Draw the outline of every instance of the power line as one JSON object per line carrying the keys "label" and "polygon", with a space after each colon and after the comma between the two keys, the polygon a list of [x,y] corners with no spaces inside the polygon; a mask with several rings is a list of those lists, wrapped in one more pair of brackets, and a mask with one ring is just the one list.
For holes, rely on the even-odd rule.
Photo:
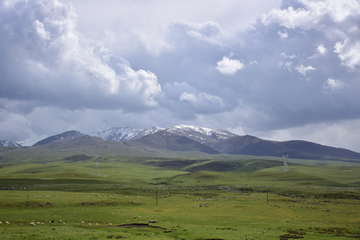
{"label": "power line", "polygon": [[95,175],[99,176],[99,170],[98,161],[97,160],[98,156],[96,156],[96,160],[95,169]]}

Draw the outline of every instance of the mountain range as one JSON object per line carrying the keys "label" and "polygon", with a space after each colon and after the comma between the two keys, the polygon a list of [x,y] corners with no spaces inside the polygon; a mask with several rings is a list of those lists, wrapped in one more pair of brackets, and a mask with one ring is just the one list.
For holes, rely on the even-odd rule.
{"label": "mountain range", "polygon": [[[51,136],[36,142],[33,146],[42,146],[54,149],[64,149],[80,147],[83,149],[96,146],[99,152],[101,147],[108,154],[118,154],[119,149],[132,149],[132,152],[137,152],[143,154],[159,151],[175,152],[179,154],[186,152],[193,153],[244,155],[262,156],[285,157],[300,159],[322,159],[326,160],[341,159],[360,159],[360,153],[341,148],[326,146],[311,142],[298,140],[286,141],[272,141],[263,139],[248,135],[242,136],[220,129],[209,128],[186,125],[176,125],[168,128],[154,127],[146,129],[136,129],[128,127],[121,127],[111,128],[104,131],[89,133],[85,134],[74,130]],[[0,141],[0,146],[13,147],[22,147],[18,144],[8,140],[4,141]]]}

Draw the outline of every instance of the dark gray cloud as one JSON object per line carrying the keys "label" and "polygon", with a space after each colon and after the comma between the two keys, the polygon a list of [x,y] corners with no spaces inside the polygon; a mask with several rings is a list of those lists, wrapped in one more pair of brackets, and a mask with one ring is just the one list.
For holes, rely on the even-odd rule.
{"label": "dark gray cloud", "polygon": [[[70,2],[36,0],[32,1],[1,1],[0,14],[0,99],[1,121],[0,138],[11,138],[16,140],[38,134],[54,134],[63,130],[76,129],[89,132],[113,126],[149,127],[155,125],[165,127],[180,123],[222,128],[242,134],[246,133],[276,139],[302,138],[328,144],[341,144],[329,139],[344,139],[344,135],[351,139],[357,139],[349,126],[356,127],[360,118],[359,94],[360,42],[359,38],[360,4],[355,0],[336,1],[332,0],[315,1],[295,0],[273,1],[275,8],[265,10],[255,18],[238,28],[229,22],[239,22],[242,17],[235,14],[223,18],[219,15],[234,12],[233,8],[250,7],[244,2],[224,1],[222,5],[215,0],[212,7],[204,2],[194,3],[212,11],[203,15],[185,11],[191,2],[177,2],[182,17],[153,8],[156,13],[147,13],[145,9],[156,6],[155,2],[167,4],[161,0],[146,2],[137,1],[133,3],[116,1],[112,10],[107,7],[112,1],[108,0],[99,9],[99,16],[104,16],[104,20],[87,16],[79,1],[75,1],[76,10]],[[96,1],[89,1],[90,12],[94,12]],[[117,16],[116,11],[122,7],[124,14]],[[125,14],[124,9],[131,10],[135,15]],[[355,149],[348,141],[344,147]],[[11,132],[11,128],[24,129]],[[317,128],[323,131],[312,131]]]}

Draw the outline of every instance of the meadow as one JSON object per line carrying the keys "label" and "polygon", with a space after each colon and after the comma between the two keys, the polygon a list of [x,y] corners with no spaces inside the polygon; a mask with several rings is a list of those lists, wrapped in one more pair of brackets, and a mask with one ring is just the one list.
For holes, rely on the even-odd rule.
{"label": "meadow", "polygon": [[315,160],[312,165],[294,161],[289,164],[290,172],[285,172],[282,161],[260,159],[221,160],[194,158],[154,158],[109,155],[98,158],[100,176],[94,175],[95,159],[75,156],[59,161],[40,161],[36,163],[0,164],[0,239],[246,239],[343,239],[360,238],[360,165],[335,162],[319,166]]}

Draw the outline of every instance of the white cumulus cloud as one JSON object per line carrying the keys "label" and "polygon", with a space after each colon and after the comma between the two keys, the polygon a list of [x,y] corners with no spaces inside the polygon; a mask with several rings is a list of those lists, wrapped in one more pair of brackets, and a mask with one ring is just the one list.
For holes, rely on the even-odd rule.
{"label": "white cumulus cloud", "polygon": [[301,64],[298,66],[294,68],[301,74],[305,76],[306,76],[306,75],[309,71],[313,71],[316,70],[314,67],[310,66],[305,67],[305,66]]}
{"label": "white cumulus cloud", "polygon": [[229,75],[233,75],[238,71],[244,68],[244,64],[242,63],[238,60],[234,59],[230,59],[232,55],[232,53],[229,59],[225,55],[221,61],[217,62],[217,66],[216,69],[220,71],[223,74]]}
{"label": "white cumulus cloud", "polygon": [[285,32],[278,31],[278,33],[281,39],[285,39],[288,38],[288,34],[289,33]]}
{"label": "white cumulus cloud", "polygon": [[319,54],[324,55],[326,54],[327,50],[324,46],[323,44],[320,45],[316,48],[318,49],[316,49]]}
{"label": "white cumulus cloud", "polygon": [[333,92],[344,88],[345,84],[344,82],[340,80],[334,79],[329,78],[324,84],[323,87],[325,92],[327,92],[329,90]]}
{"label": "white cumulus cloud", "polygon": [[360,67],[360,41],[358,41],[352,42],[351,40],[347,38],[343,43],[339,42],[336,43],[334,52],[337,53],[343,65],[345,66],[351,70],[355,70],[357,68],[355,67]]}
{"label": "white cumulus cloud", "polygon": [[335,0],[315,1],[303,0],[298,1],[303,4],[306,8],[301,8],[295,9],[291,6],[286,9],[274,9],[268,13],[262,16],[262,22],[266,25],[276,22],[283,26],[287,28],[291,28],[300,27],[306,29],[317,27],[324,27],[323,23],[325,22],[321,21],[324,16],[328,15],[333,22],[337,23],[345,21],[349,17],[353,16],[357,16],[360,12],[360,5],[359,1],[353,0],[343,0],[341,1]]}
{"label": "white cumulus cloud", "polygon": [[193,103],[193,104],[198,106],[201,105],[209,103],[211,103],[221,106],[225,105],[223,103],[223,102],[220,97],[215,96],[210,94],[204,93],[200,93],[196,95],[193,93],[183,92],[179,97],[180,101],[188,101]]}

